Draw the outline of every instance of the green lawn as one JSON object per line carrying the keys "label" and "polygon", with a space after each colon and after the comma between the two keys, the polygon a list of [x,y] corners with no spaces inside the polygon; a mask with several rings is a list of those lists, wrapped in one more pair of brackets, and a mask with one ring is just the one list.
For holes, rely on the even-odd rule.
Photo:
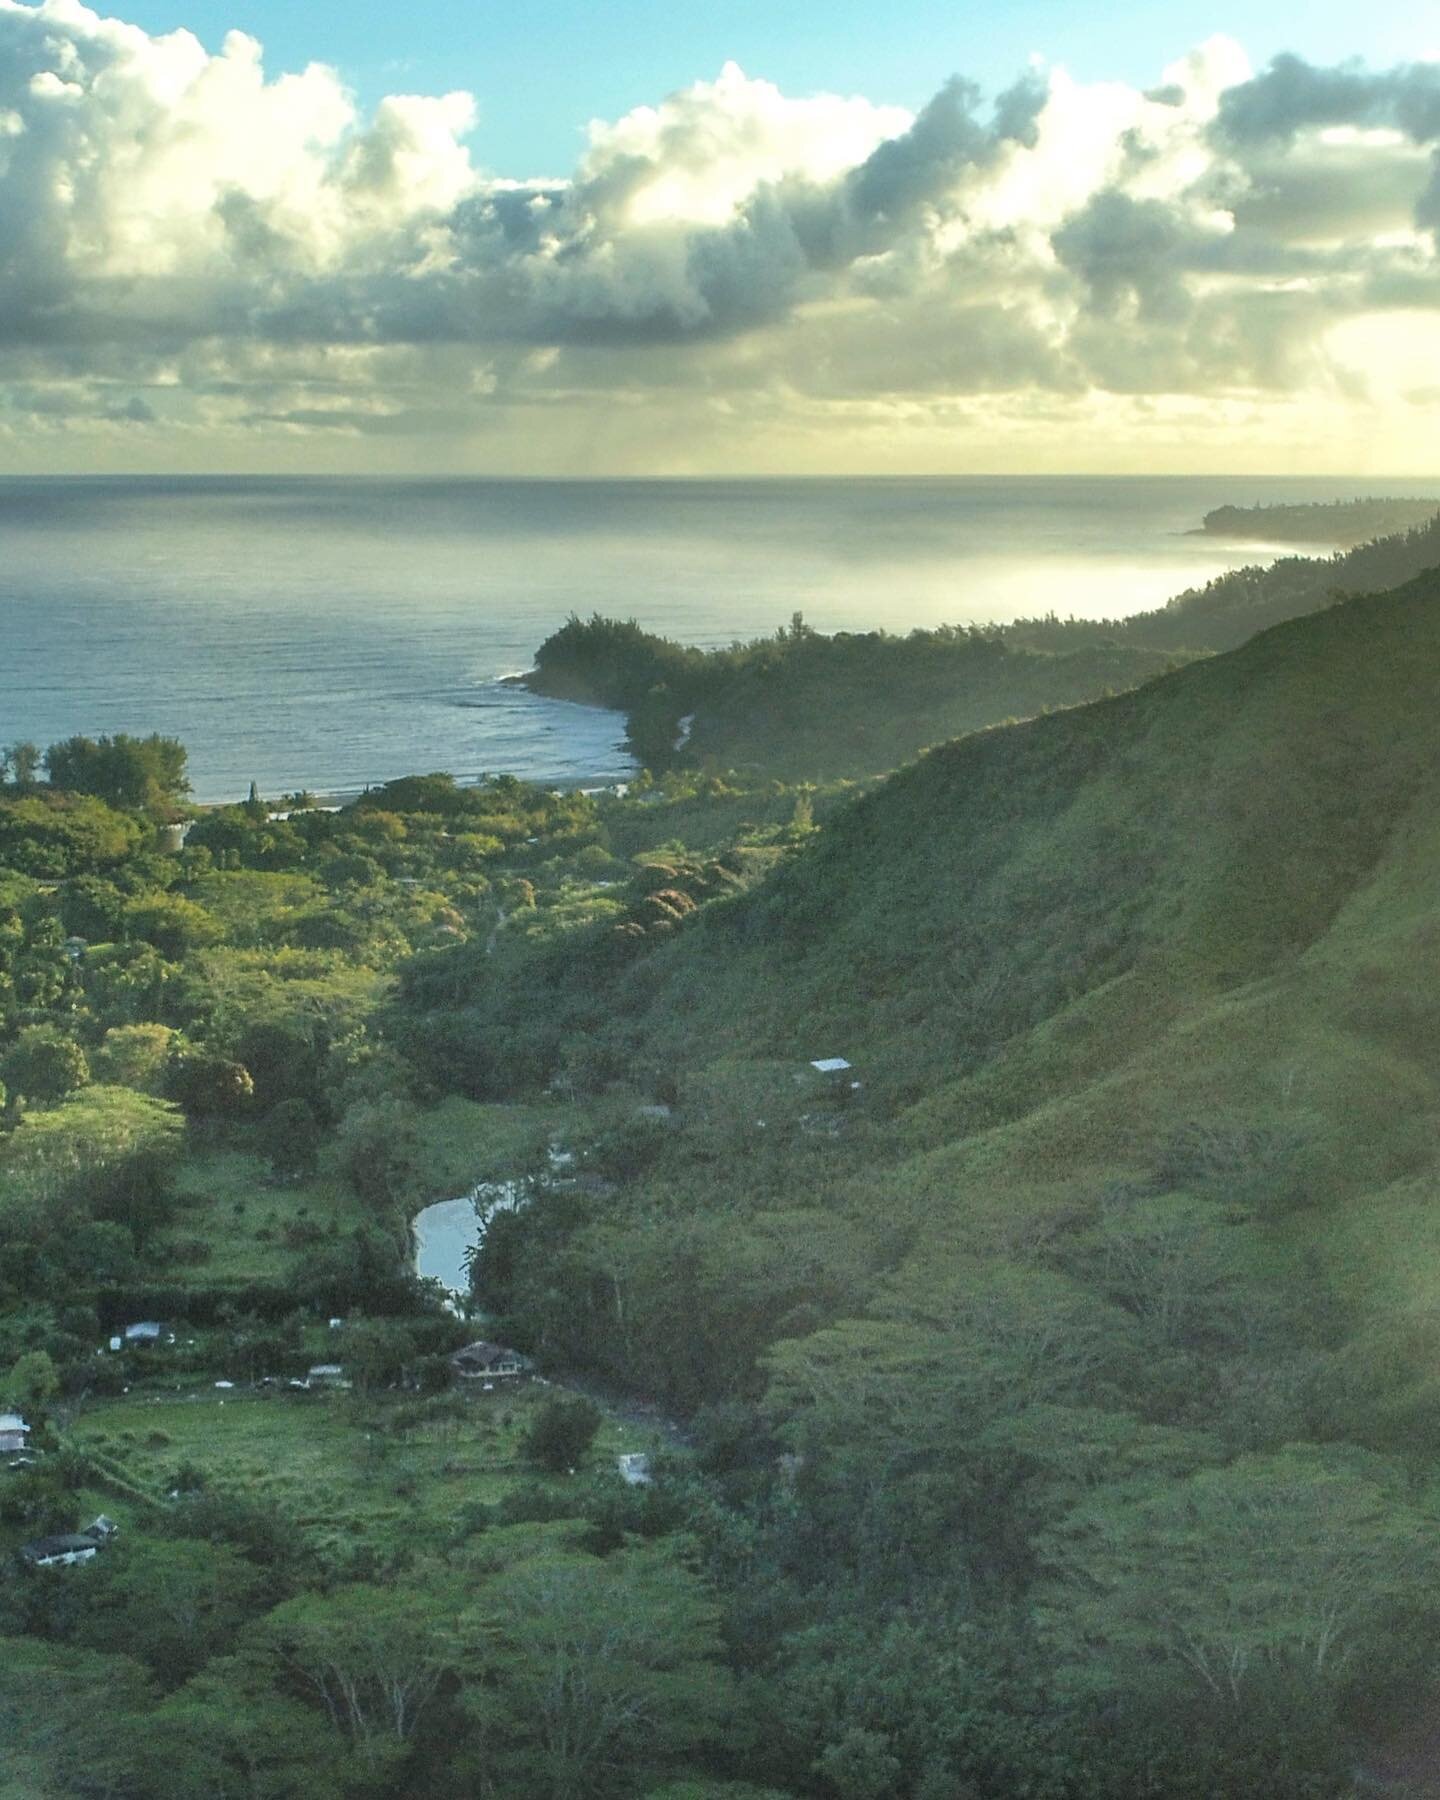
{"label": "green lawn", "polygon": [[[171,1226],[156,1240],[152,1259],[157,1270],[176,1267],[193,1269],[196,1279],[208,1284],[275,1279],[289,1274],[307,1253],[306,1244],[287,1241],[287,1231],[314,1225],[324,1231],[350,1232],[368,1217],[362,1204],[340,1180],[324,1177],[274,1186],[266,1158],[236,1150],[194,1152],[185,1160],[176,1183],[181,1206]],[[198,1251],[191,1246],[204,1246],[207,1255],[197,1261]]]}
{"label": "green lawn", "polygon": [[[265,1501],[303,1532],[317,1549],[341,1552],[362,1544],[377,1551],[442,1547],[460,1528],[468,1508],[499,1501],[516,1483],[531,1484],[537,1476],[520,1458],[519,1442],[533,1408],[550,1390],[529,1382],[486,1394],[463,1389],[454,1417],[406,1426],[422,1405],[412,1398],[387,1395],[364,1401],[350,1394],[218,1393],[204,1380],[182,1397],[129,1397],[94,1403],[69,1434],[76,1449],[97,1451],[139,1486],[160,1497],[182,1464],[200,1469],[213,1486]],[[646,1448],[645,1432],[622,1422],[605,1420],[592,1451],[589,1466],[604,1468],[622,1451]],[[102,1495],[95,1503],[119,1519],[122,1505]],[[137,1529],[143,1529],[142,1508],[130,1509]]]}

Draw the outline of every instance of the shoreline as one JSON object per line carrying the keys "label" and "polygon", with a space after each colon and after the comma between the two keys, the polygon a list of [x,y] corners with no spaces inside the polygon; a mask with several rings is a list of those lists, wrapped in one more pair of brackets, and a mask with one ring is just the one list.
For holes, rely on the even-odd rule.
{"label": "shoreline", "polygon": [[[510,776],[526,785],[556,794],[574,792],[594,795],[608,793],[622,796],[640,772],[638,766],[625,776],[589,774],[546,781],[503,770],[489,771],[477,775],[452,776],[458,789],[478,788],[488,782]],[[291,792],[312,794],[314,803],[304,806],[284,807],[284,795],[259,795],[259,803],[267,808],[267,818],[279,821],[297,813],[341,811],[368,793],[384,787],[387,781],[375,781],[351,787],[320,789],[296,788]],[[193,799],[187,803],[188,810],[196,815],[247,804],[248,795],[234,798]],[[387,780],[407,780],[414,770]]]}
{"label": "shoreline", "polygon": [[[491,676],[481,684],[518,691],[536,700],[584,707],[587,711],[611,713],[619,723],[619,734],[614,754],[629,767],[587,771],[550,780],[502,768],[465,772],[448,771],[458,788],[473,788],[507,776],[554,793],[579,791],[597,793],[624,789],[641,771],[641,764],[624,748],[626,716],[623,709],[608,708],[598,703],[537,692],[529,683],[538,670],[532,669]],[[296,811],[337,811],[391,781],[407,779],[421,772],[412,767],[394,775],[342,785],[322,784],[313,786],[302,780],[278,792],[258,795],[273,817],[278,815],[287,794],[310,793],[314,804]],[[197,812],[215,810],[247,803],[248,792],[231,797],[193,798],[188,805]]]}

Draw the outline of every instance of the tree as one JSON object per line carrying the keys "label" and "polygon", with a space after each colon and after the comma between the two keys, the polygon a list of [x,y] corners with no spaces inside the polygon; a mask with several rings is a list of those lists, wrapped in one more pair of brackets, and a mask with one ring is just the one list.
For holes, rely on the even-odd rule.
{"label": "tree", "polygon": [[39,1349],[21,1355],[13,1366],[1,1389],[8,1400],[30,1414],[33,1424],[59,1391],[59,1376],[52,1359],[46,1351]]}
{"label": "tree", "polygon": [[645,1546],[600,1559],[575,1554],[538,1558],[508,1569],[484,1590],[470,1622],[486,1644],[484,1697],[475,1696],[497,1737],[497,1758],[512,1776],[515,1792],[555,1800],[595,1800],[616,1791],[643,1791],[642,1775],[663,1773],[667,1765],[720,1735],[734,1704],[728,1675],[721,1664],[716,1608],[702,1587],[665,1546]]}
{"label": "tree", "polygon": [[116,1796],[141,1792],[143,1744],[154,1696],[148,1672],[130,1656],[107,1656],[31,1638],[7,1638],[0,1642],[0,1778],[16,1782],[12,1792],[45,1800],[51,1795]]}
{"label": "tree", "polygon": [[178,1102],[189,1116],[202,1118],[240,1117],[249,1109],[254,1093],[253,1079],[243,1064],[187,1046],[175,1046],[166,1068],[165,1086],[167,1095]]}
{"label": "tree", "polygon": [[1240,1708],[1278,1670],[1314,1688],[1354,1676],[1357,1663],[1370,1652],[1382,1671],[1396,1635],[1392,1625],[1418,1592],[1433,1591],[1440,1559],[1430,1522],[1398,1497],[1395,1471],[1378,1457],[1343,1447],[1321,1449],[1301,1445],[1273,1455],[1253,1455],[1158,1488],[1105,1490],[1057,1524],[1044,1540],[1044,1556],[1055,1578],[1044,1603],[1045,1630],[1052,1644],[1085,1683],[1122,1685],[1136,1670],[1165,1670],[1230,1707]]}
{"label": "tree", "polygon": [[36,745],[26,740],[9,745],[0,754],[0,773],[7,773],[11,782],[18,787],[29,787],[35,784],[41,765],[41,753]]}
{"label": "tree", "polygon": [[53,1026],[38,1025],[25,1028],[0,1065],[7,1088],[36,1104],[52,1104],[90,1082],[90,1071],[85,1052],[78,1043]]}
{"label": "tree", "polygon": [[600,1427],[601,1415],[594,1403],[583,1397],[552,1396],[545,1401],[526,1434],[524,1446],[526,1456],[538,1466],[556,1474],[572,1470],[582,1461]]}
{"label": "tree", "polygon": [[346,1372],[359,1392],[366,1392],[394,1384],[401,1379],[414,1353],[413,1341],[403,1326],[392,1321],[380,1319],[363,1319],[351,1322],[345,1333],[344,1352]]}
{"label": "tree", "polygon": [[211,1658],[227,1650],[244,1624],[265,1605],[269,1587],[264,1575],[233,1548],[188,1538],[151,1539],[142,1537],[122,1538],[88,1574],[85,1608],[76,1630],[76,1641],[96,1650],[137,1655],[148,1664],[165,1687],[172,1688],[200,1671]]}
{"label": "tree", "polygon": [[419,1169],[419,1144],[413,1109],[396,1099],[386,1099],[352,1106],[341,1121],[335,1142],[339,1167],[357,1194],[377,1210],[386,1211],[410,1199]]}
{"label": "tree", "polygon": [[92,795],[124,810],[161,809],[177,804],[189,791],[186,750],[177,740],[154,734],[142,740],[122,733],[93,740],[79,735],[50,746],[44,760],[51,785],[66,791]]}
{"label": "tree", "polygon": [[303,1175],[314,1171],[321,1135],[321,1127],[312,1106],[303,1098],[289,1098],[273,1107],[261,1122],[260,1131],[261,1142],[275,1172],[281,1175]]}
{"label": "tree", "polygon": [[167,960],[180,961],[193,950],[217,943],[224,935],[222,927],[205,908],[183,896],[167,892],[150,894],[129,903],[124,910],[123,927],[131,938],[152,944]]}
{"label": "tree", "polygon": [[347,1755],[317,1754],[315,1714],[303,1704],[274,1691],[268,1668],[256,1666],[256,1658],[234,1655],[214,1658],[199,1675],[162,1701],[148,1721],[144,1792],[149,1800],[291,1800],[302,1793],[306,1800],[348,1800],[357,1792],[353,1782],[360,1773]]}
{"label": "tree", "polygon": [[409,1589],[356,1585],[323,1595],[305,1595],[282,1604],[253,1629],[249,1648],[324,1715],[368,1770],[388,1766],[406,1752],[456,1656],[455,1634],[439,1596]]}
{"label": "tree", "polygon": [[157,1023],[142,1022],[109,1028],[92,1063],[94,1074],[103,1081],[157,1094],[163,1086],[165,1069],[177,1034],[172,1027]]}

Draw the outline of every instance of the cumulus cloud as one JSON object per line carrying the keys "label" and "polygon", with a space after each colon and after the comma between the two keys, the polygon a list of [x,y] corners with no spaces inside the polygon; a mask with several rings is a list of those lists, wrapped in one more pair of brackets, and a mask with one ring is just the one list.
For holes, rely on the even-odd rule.
{"label": "cumulus cloud", "polygon": [[990,421],[1108,420],[1141,404],[1193,422],[1195,409],[1363,405],[1372,389],[1397,406],[1435,383],[1394,379],[1397,341],[1432,349],[1440,302],[1440,65],[1320,68],[1286,55],[1257,74],[1227,39],[1192,50],[1144,90],[1035,68],[991,102],[962,76],[938,71],[935,96],[915,113],[858,96],[793,96],[735,67],[613,121],[592,122],[578,166],[564,179],[497,181],[474,160],[472,96],[391,96],[363,118],[336,72],[322,65],[270,78],[255,40],[236,31],[213,53],[185,30],[157,37],[70,0],[0,0],[0,433],[97,432],[134,439],[298,438],[554,441],[579,418],[650,403],[674,436],[796,431],[880,420],[886,429]]}

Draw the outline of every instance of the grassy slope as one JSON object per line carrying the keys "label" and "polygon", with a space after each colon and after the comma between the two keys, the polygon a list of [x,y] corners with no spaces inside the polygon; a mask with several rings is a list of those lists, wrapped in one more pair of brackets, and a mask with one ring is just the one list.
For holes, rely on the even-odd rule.
{"label": "grassy slope", "polygon": [[[723,1053],[850,1056],[910,1147],[898,1162],[855,1179],[852,1202],[913,1222],[917,1261],[1055,1229],[1077,1203],[1119,1177],[1149,1177],[1187,1132],[1219,1139],[1217,1185],[1241,1198],[1253,1164],[1275,1153],[1286,1205],[1256,1221],[1246,1248],[1257,1276],[1320,1256],[1361,1338],[1398,1333],[1400,1362],[1415,1373],[1414,1327],[1434,1293],[1430,1207],[1440,1100],[1440,999],[1427,975],[1440,942],[1440,574],[1391,595],[1359,600],[1271,630],[1237,652],[1193,666],[1126,696],[946,746],[837,816],[815,847],[754,896],[724,909],[631,975],[645,1035],[684,1071]],[[1396,1408],[1420,1404],[1408,1375],[1395,1385]]]}
{"label": "grassy slope", "polygon": [[791,780],[861,778],[898,766],[926,747],[1001,721],[1083,701],[1109,690],[1130,687],[1162,671],[1174,653],[1140,644],[1092,643],[1050,653],[983,643],[942,647],[911,639],[888,641],[857,635],[811,638],[781,662],[748,667],[721,688],[708,705],[701,701],[688,755],[724,767]]}

